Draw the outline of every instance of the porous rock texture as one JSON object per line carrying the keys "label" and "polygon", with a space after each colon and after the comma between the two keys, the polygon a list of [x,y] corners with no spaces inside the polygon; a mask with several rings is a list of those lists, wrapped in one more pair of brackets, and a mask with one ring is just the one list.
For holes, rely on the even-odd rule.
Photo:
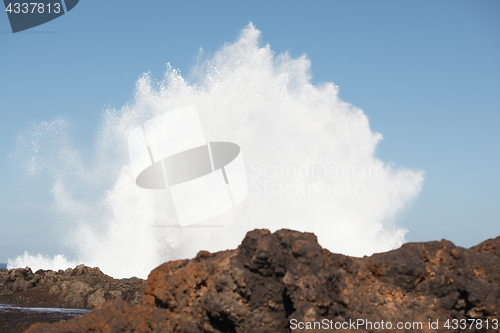
{"label": "porous rock texture", "polygon": [[[249,232],[238,249],[216,253],[200,252],[196,258],[165,263],[153,270],[144,285],[144,295],[140,306],[117,300],[105,302],[89,313],[63,323],[33,325],[27,332],[208,332],[219,333],[264,332],[384,332],[388,330],[358,326],[340,330],[331,325],[329,329],[299,329],[298,323],[313,323],[326,319],[330,324],[361,320],[374,322],[423,322],[422,332],[459,332],[460,328],[443,329],[446,319],[490,319],[490,329],[469,328],[466,332],[493,332],[491,321],[500,318],[500,259],[498,252],[500,237],[483,243],[471,249],[461,248],[446,240],[422,243],[409,243],[396,250],[362,258],[357,258],[331,253],[319,246],[315,235],[288,230],[281,230],[271,234],[268,230],[256,230]],[[439,322],[439,330],[427,330],[429,319]],[[415,332],[418,330],[399,330],[394,328],[389,332]]]}
{"label": "porous rock texture", "polygon": [[95,268],[79,265],[75,269],[69,268],[65,271],[39,270],[34,273],[29,267],[7,270],[3,268],[0,272],[0,303],[7,304],[13,304],[30,307],[53,307],[87,309],[93,309],[107,300],[117,299],[132,303],[139,304],[142,296],[142,288],[144,281],[138,278],[120,279],[115,279],[102,273],[99,268]]}

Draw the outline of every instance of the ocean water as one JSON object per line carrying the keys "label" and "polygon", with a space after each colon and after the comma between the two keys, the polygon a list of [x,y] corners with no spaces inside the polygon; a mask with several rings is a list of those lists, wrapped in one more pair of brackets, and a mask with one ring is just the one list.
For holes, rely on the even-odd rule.
{"label": "ocean water", "polygon": [[[216,251],[237,248],[247,232],[256,228],[275,230],[286,228],[315,233],[321,245],[331,251],[356,256],[368,255],[397,248],[404,242],[405,229],[395,224],[394,220],[417,196],[422,188],[424,172],[400,167],[377,158],[375,153],[383,135],[373,131],[363,110],[341,100],[338,95],[339,88],[332,81],[315,85],[311,83],[311,61],[304,55],[294,59],[287,54],[275,54],[270,45],[261,45],[261,32],[250,23],[241,32],[236,41],[227,43],[212,56],[199,55],[199,60],[188,75],[184,75],[168,64],[163,80],[154,81],[148,73],[138,73],[135,92],[128,103],[121,108],[104,110],[96,136],[90,154],[74,145],[71,134],[72,123],[63,116],[34,124],[20,131],[14,155],[17,162],[29,176],[51,179],[50,191],[53,197],[53,214],[58,222],[52,227],[69,251],[51,258],[43,254],[25,253],[8,260],[9,267],[22,267],[64,269],[81,263],[100,267],[103,272],[117,278],[135,276],[146,278],[151,269],[165,261],[193,257],[200,250]],[[250,191],[246,199],[234,209],[203,223],[210,225],[226,225],[222,228],[172,228],[166,226],[177,224],[175,209],[170,193],[164,190],[147,190],[137,187],[131,171],[128,147],[128,136],[133,129],[156,116],[192,104],[196,104],[206,140],[234,142],[240,146],[245,163]]]}
{"label": "ocean water", "polygon": [[0,304],[0,313],[4,313],[21,312],[27,313],[32,312],[36,313],[57,314],[75,316],[83,314],[90,312],[90,310],[82,309],[61,308],[35,307],[21,307],[12,305],[4,304]]}
{"label": "ocean water", "polygon": [[5,263],[0,263],[0,269],[3,268],[7,268],[7,264]]}
{"label": "ocean water", "polygon": [[29,326],[39,322],[45,322],[47,323],[64,321],[89,312],[89,310],[75,309],[51,308],[34,308],[13,306],[13,305],[0,304],[0,327],[2,332],[22,332],[28,328]]}

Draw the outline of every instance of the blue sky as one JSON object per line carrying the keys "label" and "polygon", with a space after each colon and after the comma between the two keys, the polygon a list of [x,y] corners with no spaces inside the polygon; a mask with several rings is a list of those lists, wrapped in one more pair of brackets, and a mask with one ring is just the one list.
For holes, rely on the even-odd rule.
{"label": "blue sky", "polygon": [[500,1],[425,1],[413,2],[391,1],[257,1],[247,2],[215,1],[185,1],[181,2],[133,1],[108,2],[85,0],[65,16],[27,31],[12,35],[6,13],[0,15],[0,172],[0,206],[3,213],[0,219],[0,263],[27,251],[52,255],[62,252],[52,225],[50,179],[27,177],[9,156],[14,151],[17,134],[34,122],[49,121],[61,116],[72,121],[75,146],[89,152],[104,109],[109,106],[119,108],[132,99],[136,81],[143,72],[150,72],[155,79],[163,76],[167,62],[187,75],[195,63],[200,47],[208,54],[214,53],[227,42],[233,42],[250,20],[262,33],[262,45],[269,43],[276,54],[288,51],[293,58],[306,53],[312,64],[313,83],[333,82],[340,88],[340,98],[362,109],[369,118],[371,129],[384,135],[375,156],[398,167],[426,170],[422,193],[405,212],[398,216],[397,223],[408,229],[407,241],[425,241],[446,238],[461,246],[469,247],[483,240],[500,235],[499,193],[500,117]]}

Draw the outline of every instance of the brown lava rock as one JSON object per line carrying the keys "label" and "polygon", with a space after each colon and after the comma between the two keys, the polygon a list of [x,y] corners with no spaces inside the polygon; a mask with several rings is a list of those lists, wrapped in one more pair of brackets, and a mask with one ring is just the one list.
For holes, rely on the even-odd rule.
{"label": "brown lava rock", "polygon": [[0,270],[0,304],[13,304],[30,307],[50,307],[92,309],[109,299],[118,299],[126,302],[139,304],[142,296],[142,286],[145,281],[134,277],[129,279],[115,279],[102,273],[99,268],[93,268],[80,265],[73,269],[69,268],[65,271],[39,270],[33,274],[30,268],[5,270]]}
{"label": "brown lava rock", "polygon": [[[492,320],[500,318],[500,259],[498,252],[500,237],[483,243],[471,249],[461,248],[446,240],[422,243],[409,243],[396,250],[362,258],[357,258],[331,253],[319,246],[315,235],[283,229],[272,234],[267,230],[255,230],[249,232],[238,249],[216,253],[200,252],[196,258],[165,263],[153,270],[145,283],[142,305],[133,305],[117,300],[104,303],[89,313],[63,323],[34,325],[26,332],[187,332],[192,333],[211,332],[215,333],[286,332],[416,332],[459,332],[459,329],[445,329],[443,325],[447,319],[489,319],[490,329],[473,327],[466,332],[495,332],[491,327]],[[372,322],[392,322],[393,330],[377,329],[361,326],[339,329],[331,328],[300,330],[297,323],[327,322],[332,325],[360,319]],[[396,323],[422,322],[422,330],[396,329]],[[428,320],[439,321],[439,330],[428,330]]]}

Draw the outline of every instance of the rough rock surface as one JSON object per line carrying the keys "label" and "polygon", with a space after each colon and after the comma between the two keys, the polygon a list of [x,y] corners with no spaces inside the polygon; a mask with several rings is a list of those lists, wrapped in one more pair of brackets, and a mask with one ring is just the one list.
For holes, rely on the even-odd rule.
{"label": "rough rock surface", "polygon": [[64,271],[39,270],[33,274],[30,268],[21,269],[0,269],[0,304],[14,304],[31,307],[53,307],[87,309],[93,309],[107,300],[116,299],[131,303],[139,304],[142,296],[142,288],[144,281],[135,277],[127,279],[115,279],[102,273],[99,268],[95,268],[79,265],[75,269],[69,268]]}
{"label": "rough rock surface", "polygon": [[[282,229],[272,234],[266,230],[250,231],[238,249],[216,253],[200,252],[196,258],[165,263],[153,270],[146,281],[141,305],[133,305],[117,300],[104,303],[89,313],[63,323],[34,325],[26,332],[212,332],[216,333],[265,332],[415,332],[495,332],[494,320],[500,320],[500,258],[497,250],[500,245],[500,237],[483,243],[471,249],[461,248],[446,240],[422,243],[409,243],[396,250],[362,258],[355,258],[329,252],[319,246],[315,235]],[[463,329],[443,326],[447,319],[483,319],[482,328]],[[311,325],[325,318],[331,328],[299,330],[299,322]],[[372,322],[372,326],[349,326],[345,329],[335,329],[335,323],[348,323],[359,319]],[[422,323],[422,329],[396,329],[397,322]],[[393,325],[392,330],[375,327],[383,321]],[[438,329],[428,329],[429,319],[434,323],[438,319]],[[485,319],[489,319],[489,329],[485,328]]]}

